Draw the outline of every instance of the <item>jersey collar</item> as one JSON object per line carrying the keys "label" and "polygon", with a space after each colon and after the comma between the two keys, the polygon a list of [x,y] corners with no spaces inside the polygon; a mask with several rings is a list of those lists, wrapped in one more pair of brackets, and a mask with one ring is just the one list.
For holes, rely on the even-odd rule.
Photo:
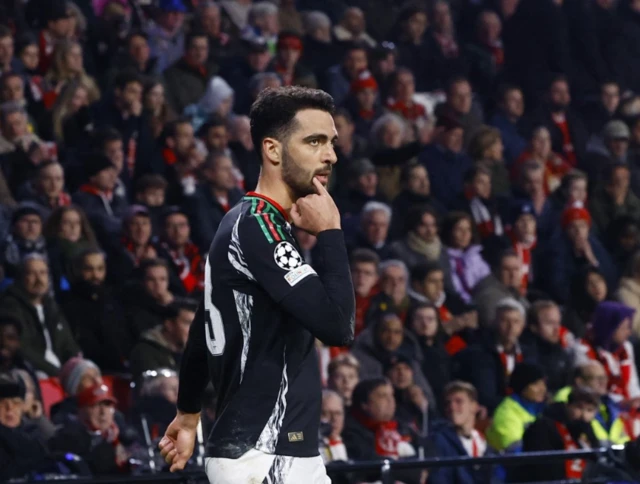
{"label": "jersey collar", "polygon": [[287,222],[289,222],[289,217],[287,213],[282,206],[272,199],[262,194],[252,191],[246,193],[246,196],[250,197],[254,197],[262,199],[269,203],[278,210]]}

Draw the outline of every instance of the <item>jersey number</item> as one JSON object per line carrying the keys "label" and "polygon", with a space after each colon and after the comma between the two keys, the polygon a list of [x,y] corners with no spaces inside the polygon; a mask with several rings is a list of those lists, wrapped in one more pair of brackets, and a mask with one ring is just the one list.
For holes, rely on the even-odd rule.
{"label": "jersey number", "polygon": [[226,343],[226,339],[224,329],[221,313],[213,303],[212,299],[211,270],[208,258],[205,265],[205,289],[204,300],[206,329],[205,327],[206,342],[209,352],[214,356],[219,356],[223,354]]}

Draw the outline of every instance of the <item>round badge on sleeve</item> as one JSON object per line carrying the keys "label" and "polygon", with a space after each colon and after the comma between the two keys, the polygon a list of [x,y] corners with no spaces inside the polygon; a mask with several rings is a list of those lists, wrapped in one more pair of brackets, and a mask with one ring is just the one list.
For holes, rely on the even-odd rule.
{"label": "round badge on sleeve", "polygon": [[295,269],[303,264],[302,258],[296,248],[290,243],[284,240],[277,245],[274,251],[274,259],[277,265],[283,270],[288,271]]}

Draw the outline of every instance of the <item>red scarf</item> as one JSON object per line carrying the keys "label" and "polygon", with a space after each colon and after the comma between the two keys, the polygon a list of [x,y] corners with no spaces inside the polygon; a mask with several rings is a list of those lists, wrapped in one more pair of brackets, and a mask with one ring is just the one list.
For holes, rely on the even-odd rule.
{"label": "red scarf", "polygon": [[39,47],[40,53],[38,70],[43,76],[49,69],[54,49],[54,44],[52,40],[50,35],[45,31],[47,30],[42,30],[39,35]]}
{"label": "red scarf", "polygon": [[184,246],[182,255],[177,251],[171,248],[166,242],[162,242],[162,246],[170,256],[182,282],[184,288],[189,294],[196,290],[200,291],[204,290],[204,262],[197,247],[193,243],[189,242]]}
{"label": "red scarf", "polygon": [[635,440],[636,438],[640,437],[640,409],[634,409],[628,412],[623,412],[619,415],[624,427],[627,434],[631,440]]}
{"label": "red scarf", "polygon": [[370,307],[372,298],[376,292],[372,290],[368,296],[364,297],[360,296],[356,294],[355,297],[356,306],[355,323],[355,328],[354,333],[357,337],[365,328],[365,321],[366,315]]}
{"label": "red scarf", "polygon": [[501,236],[504,233],[501,219],[499,215],[492,213],[483,200],[476,195],[470,187],[464,190],[464,197],[469,201],[469,205],[472,217],[479,235],[483,239],[493,235]]}
{"label": "red scarf", "polygon": [[162,151],[162,155],[166,165],[170,166],[175,164],[177,161],[177,156],[173,150],[171,148],[165,147]]}
{"label": "red scarf", "polygon": [[[580,343],[587,348],[587,355],[590,359],[599,361],[604,366],[608,379],[608,391],[613,394],[620,395],[625,399],[629,399],[628,386],[631,378],[632,368],[632,362],[624,345],[621,345],[615,352],[609,352],[599,349],[597,350],[588,340],[584,339]],[[612,366],[612,358],[618,361],[620,370],[619,374],[614,374]]]}
{"label": "red scarf", "polygon": [[[497,349],[504,372],[505,376],[509,377],[517,364],[523,362],[523,356],[520,348],[517,345],[515,349],[515,354],[507,354],[500,346]],[[509,356],[511,356],[515,359],[514,363],[513,368],[509,368]]]}
{"label": "red scarf", "polygon": [[496,42],[487,46],[487,47],[491,53],[495,66],[500,67],[504,64],[504,51],[503,46],[501,41],[496,41]]}
{"label": "red scarf", "polygon": [[414,103],[408,104],[402,101],[397,101],[390,97],[387,101],[387,107],[390,111],[395,112],[399,114],[406,119],[410,121],[414,121],[417,119],[426,117],[426,111],[424,107],[420,104]]}
{"label": "red scarf", "polygon": [[134,267],[138,267],[141,261],[146,258],[145,256],[149,250],[154,248],[150,242],[145,246],[143,254],[146,254],[139,258],[136,254],[136,246],[129,236],[124,235],[121,239],[121,243],[123,247],[130,255],[134,263]]}
{"label": "red scarf", "polygon": [[[566,460],[565,463],[565,471],[567,479],[581,479],[586,466],[586,461],[582,459]],[[565,425],[556,421],[555,426],[563,441],[564,449],[567,451],[572,451],[581,449],[582,447],[577,444]]]}
{"label": "red scarf", "polygon": [[129,138],[125,159],[127,168],[130,176],[132,179],[134,176],[135,164],[136,160],[137,146],[137,131],[134,135]]}
{"label": "red scarf", "polygon": [[561,326],[559,331],[560,343],[563,348],[567,349],[571,347],[575,340],[575,337],[572,332],[565,327]]}
{"label": "red scarf", "polygon": [[371,109],[372,110],[363,109],[358,110],[358,115],[362,120],[369,121],[375,118],[375,110]]}
{"label": "red scarf", "polygon": [[521,294],[526,294],[528,283],[532,281],[534,276],[531,269],[531,261],[532,263],[531,254],[532,250],[537,246],[537,239],[530,244],[525,244],[522,242],[518,241],[513,230],[511,230],[508,235],[511,240],[514,249],[520,260],[522,268]]}
{"label": "red scarf", "polygon": [[435,32],[434,37],[437,41],[444,57],[448,59],[457,58],[459,54],[459,50],[458,45],[453,35],[452,36],[436,33]]}
{"label": "red scarf", "polygon": [[96,187],[90,184],[83,184],[79,189],[80,191],[104,198],[106,198],[109,203],[113,200],[113,191],[104,191],[100,190]]}
{"label": "red scarf", "polygon": [[359,423],[369,430],[375,432],[375,450],[377,455],[381,457],[399,458],[398,447],[399,443],[405,441],[411,440],[403,437],[397,430],[398,425],[397,421],[393,420],[386,422],[379,422],[375,421],[358,409],[354,409],[352,414]]}
{"label": "red scarf", "polygon": [[467,343],[463,338],[458,335],[452,335],[445,344],[445,349],[449,355],[453,356],[461,351],[467,347]]}
{"label": "red scarf", "polygon": [[561,113],[558,115],[552,115],[552,120],[556,127],[561,131],[563,142],[563,155],[572,168],[577,166],[577,158],[571,136],[568,122],[565,115]]}
{"label": "red scarf", "polygon": [[196,64],[191,62],[185,57],[183,57],[185,63],[192,71],[200,76],[205,79],[209,78],[206,67],[204,65]]}

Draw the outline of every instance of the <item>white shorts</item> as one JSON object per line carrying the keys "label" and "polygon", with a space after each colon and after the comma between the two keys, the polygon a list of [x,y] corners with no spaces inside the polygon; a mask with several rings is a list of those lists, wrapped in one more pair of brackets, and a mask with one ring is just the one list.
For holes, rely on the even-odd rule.
{"label": "white shorts", "polygon": [[205,458],[205,472],[211,484],[332,484],[328,476],[321,456],[307,458],[275,455],[268,454],[252,449],[237,459],[217,458]]}

